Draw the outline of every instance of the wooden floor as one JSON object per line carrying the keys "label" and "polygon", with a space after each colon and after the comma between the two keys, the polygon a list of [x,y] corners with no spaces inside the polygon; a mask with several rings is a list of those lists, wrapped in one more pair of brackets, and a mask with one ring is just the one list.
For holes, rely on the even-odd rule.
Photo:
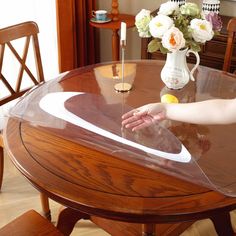
{"label": "wooden floor", "polygon": [[[19,215],[26,211],[30,209],[34,209],[40,213],[41,209],[40,201],[38,192],[33,188],[15,168],[12,164],[10,160],[6,156],[5,161],[5,166],[3,183],[2,190],[0,193],[0,227],[1,227]],[[213,227],[213,226],[209,220],[205,220],[203,221],[199,221],[194,224],[183,233],[182,232],[181,236],[213,236],[217,235]],[[71,235],[73,236],[77,235],[84,236],[105,236],[110,235],[101,229],[100,229],[94,224],[88,221],[80,221],[76,226]],[[52,221],[55,223],[57,219],[57,216],[60,205],[54,201],[50,200],[50,206],[52,213]],[[236,226],[236,213],[232,212],[231,216],[232,220],[234,226]]]}

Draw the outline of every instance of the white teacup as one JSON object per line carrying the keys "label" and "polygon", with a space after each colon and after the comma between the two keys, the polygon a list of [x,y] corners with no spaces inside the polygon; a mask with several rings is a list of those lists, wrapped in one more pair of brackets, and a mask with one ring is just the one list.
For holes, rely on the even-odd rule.
{"label": "white teacup", "polygon": [[105,21],[107,18],[107,11],[105,10],[99,10],[95,11],[92,11],[92,16],[95,17],[96,20],[101,21]]}

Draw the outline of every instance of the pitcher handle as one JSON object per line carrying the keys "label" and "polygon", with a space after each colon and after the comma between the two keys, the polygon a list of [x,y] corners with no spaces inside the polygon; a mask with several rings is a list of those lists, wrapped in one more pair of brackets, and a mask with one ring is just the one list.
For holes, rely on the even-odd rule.
{"label": "pitcher handle", "polygon": [[192,70],[190,72],[190,78],[192,81],[196,81],[195,80],[193,76],[194,71],[196,70],[200,63],[200,58],[198,52],[192,51],[194,50],[189,49],[186,54],[188,57],[190,53],[193,53],[196,57],[196,63]]}

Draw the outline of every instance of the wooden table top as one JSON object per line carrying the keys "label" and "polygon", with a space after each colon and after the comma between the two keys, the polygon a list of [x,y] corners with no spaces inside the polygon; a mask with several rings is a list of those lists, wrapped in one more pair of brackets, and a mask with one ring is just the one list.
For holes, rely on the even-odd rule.
{"label": "wooden table top", "polygon": [[[7,150],[13,162],[23,175],[39,190],[46,193],[51,198],[67,206],[90,214],[108,218],[134,222],[167,222],[202,218],[218,209],[230,210],[236,207],[236,199],[222,194],[203,186],[180,179],[165,173],[160,169],[167,163],[145,165],[145,157],[142,161],[142,153],[138,156],[131,154],[137,152],[132,148],[122,149],[125,144],[121,145],[114,141],[64,120],[52,116],[41,110],[38,104],[42,97],[52,92],[82,92],[102,99],[103,103],[98,102],[97,107],[105,104],[111,113],[115,112],[119,124],[123,106],[136,107],[151,102],[160,102],[160,96],[166,93],[172,93],[182,102],[198,101],[216,97],[229,98],[236,97],[236,76],[200,66],[195,75],[196,82],[190,82],[184,89],[175,91],[166,89],[159,76],[164,63],[160,61],[129,61],[125,66],[125,80],[133,84],[132,90],[127,93],[117,93],[114,89],[114,85],[121,80],[114,78],[121,73],[119,64],[99,64],[86,67],[62,74],[56,79],[43,84],[26,96],[30,102],[24,111],[20,109],[21,115],[12,115],[8,120],[4,136]],[[236,129],[236,125],[222,126],[202,126],[166,121],[162,124],[176,135],[196,159],[197,163],[207,170],[208,163],[201,160],[226,158],[222,154],[227,155],[230,161],[235,154],[234,136]],[[97,101],[89,99],[74,105],[76,111],[83,107],[82,113],[91,112],[86,107],[90,108]],[[89,113],[90,119],[96,121],[102,118]],[[136,137],[145,143],[140,134]],[[55,108],[60,101],[54,101]],[[69,104],[68,109],[72,109]],[[218,133],[223,132],[223,136]]]}

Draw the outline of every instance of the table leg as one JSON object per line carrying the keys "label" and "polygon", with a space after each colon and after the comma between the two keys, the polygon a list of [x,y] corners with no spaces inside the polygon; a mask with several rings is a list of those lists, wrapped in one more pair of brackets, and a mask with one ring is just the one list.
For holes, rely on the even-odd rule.
{"label": "table leg", "polygon": [[118,29],[117,31],[116,29],[112,31],[112,60],[115,61],[119,61],[119,40]]}
{"label": "table leg", "polygon": [[156,224],[142,224],[142,236],[155,236],[155,228]]}
{"label": "table leg", "polygon": [[69,208],[64,208],[59,214],[57,224],[57,228],[64,234],[62,235],[68,236],[70,235],[76,223],[81,219],[90,219],[90,216],[84,213],[77,211],[74,210]]}
{"label": "table leg", "polygon": [[[4,156],[3,147],[0,146],[0,191],[1,189],[3,177],[4,162]],[[1,136],[0,138],[1,139]],[[1,140],[0,141],[1,143]]]}
{"label": "table leg", "polygon": [[42,208],[44,217],[48,219],[50,222],[51,220],[51,214],[49,204],[49,200],[47,196],[43,193],[40,193],[40,197],[41,203]]}
{"label": "table leg", "polygon": [[234,231],[233,233],[230,217],[230,213],[228,212],[222,212],[220,213],[216,213],[216,215],[212,217],[211,216],[211,221],[212,219],[216,231],[219,236],[230,236],[234,235]]}

